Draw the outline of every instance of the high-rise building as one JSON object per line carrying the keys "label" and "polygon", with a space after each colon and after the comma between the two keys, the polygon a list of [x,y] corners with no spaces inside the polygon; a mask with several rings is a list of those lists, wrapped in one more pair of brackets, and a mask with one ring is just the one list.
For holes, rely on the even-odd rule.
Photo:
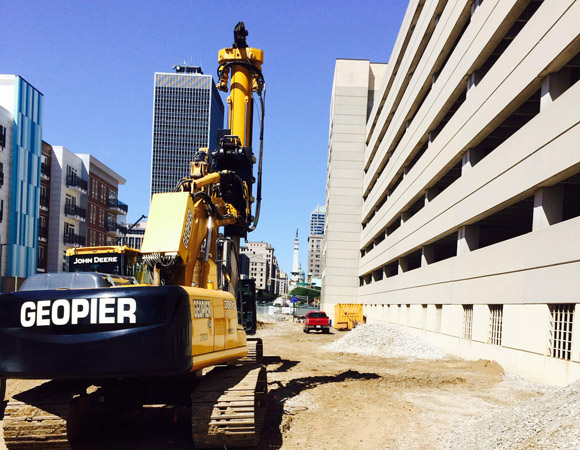
{"label": "high-rise building", "polygon": [[161,192],[172,192],[181,178],[189,176],[190,164],[199,148],[207,148],[214,151],[217,147],[217,130],[223,128],[224,106],[211,75],[204,75],[199,67],[182,66],[175,66],[176,73],[154,73],[154,102],[151,173],[151,195]]}
{"label": "high-rise building", "polygon": [[320,279],[322,276],[322,252],[324,237],[324,235],[311,235],[308,239],[308,275],[312,278]]}
{"label": "high-rise building", "polygon": [[[8,232],[7,241],[0,242],[0,265],[0,274],[5,276],[8,283],[7,289],[15,289],[17,281],[36,273],[37,267],[41,155],[42,140],[43,94],[21,77],[16,75],[0,75],[0,97],[1,115],[0,141],[9,154],[8,158],[0,161],[3,164],[8,161],[10,173],[10,185],[3,184],[2,191],[9,188],[9,208],[2,204],[6,197],[0,198],[0,209],[3,221],[8,220]],[[4,262],[4,253],[8,256]]]}
{"label": "high-rise building", "polygon": [[324,309],[332,310],[337,302],[361,302],[368,322],[396,323],[453,354],[470,359],[494,359],[507,370],[540,382],[564,384],[580,378],[580,345],[578,273],[580,269],[578,230],[580,223],[580,42],[580,4],[569,1],[411,1],[387,66],[360,60],[337,60],[331,106],[323,296]]}
{"label": "high-rise building", "polygon": [[[274,248],[269,244],[265,242],[247,242],[245,246],[240,246],[241,264],[241,270],[245,270],[246,264],[248,269],[247,275],[255,280],[257,289],[263,289],[275,294],[278,289],[276,282],[276,275],[278,268],[278,264],[274,252]],[[247,257],[247,262],[242,261]]]}
{"label": "high-rise building", "polygon": [[311,212],[310,219],[310,235],[323,235],[324,233],[326,210],[325,206],[318,206]]}
{"label": "high-rise building", "polygon": [[322,276],[322,253],[324,236],[325,224],[326,208],[323,206],[318,206],[311,212],[310,219],[310,234],[308,238],[308,275],[310,278],[311,283],[313,279],[320,279]]}

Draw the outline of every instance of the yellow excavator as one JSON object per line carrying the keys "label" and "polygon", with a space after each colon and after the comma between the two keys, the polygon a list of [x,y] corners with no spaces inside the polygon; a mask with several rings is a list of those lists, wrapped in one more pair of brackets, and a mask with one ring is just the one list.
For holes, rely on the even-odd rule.
{"label": "yellow excavator", "polygon": [[[234,29],[234,46],[219,51],[218,88],[228,92],[229,129],[220,131],[218,149],[200,149],[191,163],[190,175],[179,182],[174,192],[153,195],[144,241],[140,251],[121,246],[80,248],[69,251],[69,272],[41,274],[28,278],[18,292],[0,296],[0,377],[53,380],[8,400],[4,417],[4,438],[8,449],[72,449],[76,438],[99,419],[120,410],[159,403],[192,407],[192,437],[196,448],[220,448],[257,446],[267,406],[266,370],[261,364],[261,341],[248,339],[242,325],[242,313],[249,313],[244,322],[255,322],[255,311],[241,292],[237,265],[240,239],[256,228],[260,209],[264,111],[263,51],[246,45],[246,28],[241,21]],[[254,95],[260,100],[260,135],[256,207],[252,215],[255,156],[252,149]]]}

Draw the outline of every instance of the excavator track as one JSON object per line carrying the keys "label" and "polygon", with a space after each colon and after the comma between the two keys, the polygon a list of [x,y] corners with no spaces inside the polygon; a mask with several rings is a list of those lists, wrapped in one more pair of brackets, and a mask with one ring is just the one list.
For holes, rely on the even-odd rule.
{"label": "excavator track", "polygon": [[266,415],[267,403],[267,389],[266,368],[260,365],[248,363],[215,368],[207,374],[192,394],[192,428],[193,440],[196,448],[214,448],[253,447],[258,444]]}
{"label": "excavator track", "polygon": [[247,340],[248,350],[248,355],[240,360],[243,363],[249,363],[262,364],[263,354],[263,344],[261,338],[248,338]]}
{"label": "excavator track", "polygon": [[51,381],[8,400],[5,410],[3,421],[4,439],[8,450],[19,450],[50,449],[67,450],[71,449],[69,438],[72,439],[76,433],[67,422],[69,415],[69,407],[73,398],[78,391],[78,386],[60,384]]}

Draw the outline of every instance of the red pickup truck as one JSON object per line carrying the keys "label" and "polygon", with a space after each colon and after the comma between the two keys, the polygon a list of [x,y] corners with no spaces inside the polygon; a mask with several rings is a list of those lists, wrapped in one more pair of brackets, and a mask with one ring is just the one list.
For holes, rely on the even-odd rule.
{"label": "red pickup truck", "polygon": [[325,312],[321,311],[311,311],[306,314],[304,322],[303,331],[308,334],[312,330],[316,330],[321,331],[324,333],[329,333],[330,329],[330,321],[328,317]]}

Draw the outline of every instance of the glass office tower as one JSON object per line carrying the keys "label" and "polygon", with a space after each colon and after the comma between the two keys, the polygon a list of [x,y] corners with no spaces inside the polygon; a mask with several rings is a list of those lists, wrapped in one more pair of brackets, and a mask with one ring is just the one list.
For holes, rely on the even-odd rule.
{"label": "glass office tower", "polygon": [[204,75],[199,67],[191,67],[186,66],[175,66],[176,73],[155,73],[154,84],[154,101],[151,180],[151,195],[162,192],[172,192],[181,178],[189,175],[191,161],[200,147],[208,147],[211,151],[217,147],[217,130],[223,128],[224,106],[215,86],[211,75]]}

